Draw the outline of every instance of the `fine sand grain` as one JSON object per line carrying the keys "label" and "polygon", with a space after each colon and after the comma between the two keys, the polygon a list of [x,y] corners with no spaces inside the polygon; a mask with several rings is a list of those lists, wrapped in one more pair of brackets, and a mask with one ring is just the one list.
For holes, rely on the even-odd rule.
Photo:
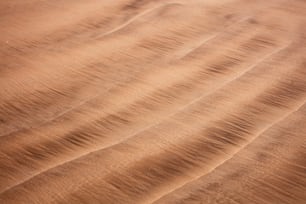
{"label": "fine sand grain", "polygon": [[0,204],[12,204],[83,203],[94,204],[181,203],[206,204],[306,204],[306,1],[301,0],[50,0],[0,0]]}

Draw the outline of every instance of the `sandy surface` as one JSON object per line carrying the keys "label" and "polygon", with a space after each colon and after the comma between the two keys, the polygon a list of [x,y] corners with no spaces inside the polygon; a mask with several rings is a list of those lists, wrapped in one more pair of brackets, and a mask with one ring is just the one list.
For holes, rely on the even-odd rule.
{"label": "sandy surface", "polygon": [[109,204],[164,203],[243,204],[247,203],[270,204],[306,204],[306,1],[300,0],[85,0],[0,0],[0,203],[42,204],[49,203],[101,203]]}

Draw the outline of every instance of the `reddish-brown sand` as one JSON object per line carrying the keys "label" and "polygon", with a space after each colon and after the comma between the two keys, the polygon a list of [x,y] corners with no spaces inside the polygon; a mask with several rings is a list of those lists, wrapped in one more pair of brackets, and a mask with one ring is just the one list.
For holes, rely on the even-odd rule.
{"label": "reddish-brown sand", "polygon": [[258,204],[306,204],[306,0],[0,0],[0,204],[43,204],[51,203],[126,204],[147,203]]}

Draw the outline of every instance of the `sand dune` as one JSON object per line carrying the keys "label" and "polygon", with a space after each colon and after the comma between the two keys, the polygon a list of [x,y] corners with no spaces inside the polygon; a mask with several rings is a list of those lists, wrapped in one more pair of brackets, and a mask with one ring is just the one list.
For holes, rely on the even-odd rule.
{"label": "sand dune", "polygon": [[224,0],[220,1],[204,0],[55,0],[51,1],[35,0],[2,0],[0,6],[0,203],[167,203],[245,203],[302,204],[306,202],[306,2],[301,0]]}

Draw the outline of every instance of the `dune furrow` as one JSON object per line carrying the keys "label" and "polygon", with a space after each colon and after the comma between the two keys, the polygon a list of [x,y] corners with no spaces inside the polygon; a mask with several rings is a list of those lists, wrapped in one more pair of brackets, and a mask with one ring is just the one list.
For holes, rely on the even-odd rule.
{"label": "dune furrow", "polygon": [[[220,89],[227,84],[230,83],[240,77],[244,74],[252,69],[260,63],[273,55],[289,46],[287,45],[284,46],[274,51],[263,58],[259,60],[241,73],[233,79],[224,83],[222,86],[210,92],[206,93],[195,99],[183,106],[179,108],[176,112],[172,113],[159,121],[155,123],[145,127],[143,129],[137,130],[137,132],[132,134],[132,135],[126,137],[122,140],[117,141],[114,143],[104,147],[103,148],[95,149],[91,151],[84,154],[80,155],[72,160],[65,161],[64,163],[61,163],[53,167],[52,168],[52,169],[65,164],[74,160],[78,159],[94,152],[95,151],[99,151],[105,148],[110,148],[108,147],[114,146],[122,142],[123,141],[148,130],[157,126],[164,121],[170,118],[176,114],[177,114],[192,105],[201,100],[208,95],[214,91]],[[36,176],[41,174],[44,172],[46,172],[51,169],[51,168],[50,168],[31,176],[33,177],[28,178],[17,184],[18,185],[20,185]],[[11,188],[15,187],[17,185],[10,187]],[[5,189],[3,190],[7,190],[9,189]],[[265,131],[265,130],[266,129],[262,130]]]}
{"label": "dune furrow", "polygon": [[[45,151],[45,153],[40,150],[38,149],[36,150],[31,147],[30,146],[25,148],[26,152],[25,151],[23,155],[24,159],[22,160],[26,161],[28,159],[25,157],[28,157],[28,151],[32,151],[30,153],[36,152],[36,154],[40,155],[44,155],[46,153],[49,154],[53,150],[48,147],[49,146],[53,148],[55,147],[53,146],[57,144],[55,143],[62,144],[66,144],[66,142],[65,141],[61,142],[52,143],[48,142],[47,141],[48,146],[46,146],[43,148],[41,147],[39,148]],[[78,133],[77,133],[74,138],[77,139],[77,137],[81,137],[82,136]],[[75,144],[73,140],[70,140],[73,139],[69,134],[69,136],[71,139],[68,139],[72,142],[73,146]],[[21,160],[19,159],[17,161],[19,164]],[[29,165],[29,161],[28,160],[27,165]],[[272,54],[270,54],[266,57],[268,57]],[[87,134],[87,136],[85,135],[87,138],[88,136]],[[30,145],[33,146],[33,144]],[[89,148],[88,146],[87,149]],[[252,68],[251,66],[250,68]],[[114,119],[116,119],[115,117]],[[106,123],[105,125],[107,125]],[[93,128],[92,126],[91,128]],[[71,136],[73,136],[72,134]],[[59,149],[58,147],[57,149]],[[34,154],[33,156],[35,156]],[[26,160],[24,160],[25,158]],[[45,149],[47,150],[44,150]]]}

